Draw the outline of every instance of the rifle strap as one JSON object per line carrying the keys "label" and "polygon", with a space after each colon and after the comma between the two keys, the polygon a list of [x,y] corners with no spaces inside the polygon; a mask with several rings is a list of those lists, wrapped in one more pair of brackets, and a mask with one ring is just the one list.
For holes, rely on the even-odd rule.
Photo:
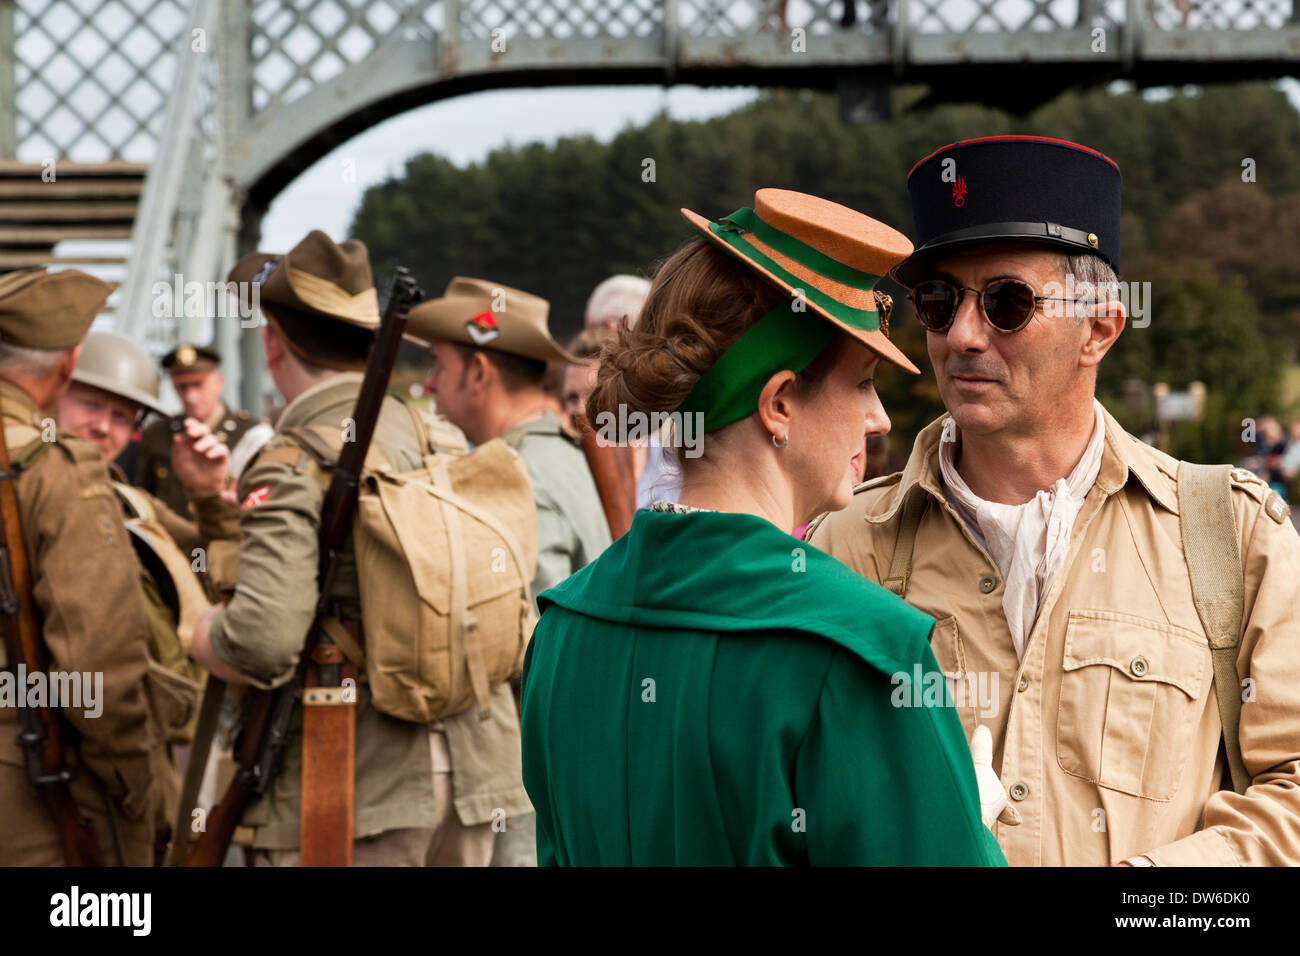
{"label": "rifle strap", "polygon": [[[303,690],[302,783],[300,823],[300,853],[302,866],[352,866],[355,799],[355,719],[358,670],[337,645],[322,639],[313,652]],[[320,668],[323,664],[339,667],[342,678],[341,686],[320,686]],[[356,629],[356,621],[343,621],[343,626],[351,632]],[[361,645],[356,634],[352,634],[355,644]]]}
{"label": "rifle strap", "polygon": [[1180,462],[1177,477],[1181,535],[1195,604],[1210,645],[1214,668],[1214,685],[1219,707],[1225,752],[1235,791],[1243,794],[1253,779],[1244,766],[1239,739],[1241,688],[1236,661],[1244,608],[1244,578],[1232,505],[1229,465],[1211,466]]}
{"label": "rifle strap", "polygon": [[204,692],[195,736],[190,752],[173,831],[173,841],[168,865],[180,865],[187,855],[194,820],[193,816],[219,724],[219,720],[226,689],[226,682],[209,673]]}

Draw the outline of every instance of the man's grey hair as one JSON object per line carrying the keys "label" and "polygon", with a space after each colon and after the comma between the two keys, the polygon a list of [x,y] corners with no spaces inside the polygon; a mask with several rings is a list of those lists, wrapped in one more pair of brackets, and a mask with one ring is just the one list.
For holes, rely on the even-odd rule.
{"label": "man's grey hair", "polygon": [[61,358],[71,350],[46,350],[29,348],[0,343],[0,374],[7,378],[15,378],[38,381],[46,378],[51,375]]}
{"label": "man's grey hair", "polygon": [[[1082,292],[1075,292],[1081,298],[1094,298],[1101,301],[1119,301],[1120,294],[1117,275],[1112,267],[1104,260],[1095,254],[1082,253],[1075,255],[1064,254],[1060,256],[1060,266],[1063,283],[1070,276],[1075,290],[1084,285]],[[1081,324],[1087,314],[1082,311],[1071,311],[1073,325]]]}
{"label": "man's grey hair", "polygon": [[606,278],[594,289],[587,302],[584,317],[584,327],[589,328],[601,325],[608,321],[616,323],[626,316],[630,325],[635,325],[651,287],[650,281],[641,277],[623,274]]}

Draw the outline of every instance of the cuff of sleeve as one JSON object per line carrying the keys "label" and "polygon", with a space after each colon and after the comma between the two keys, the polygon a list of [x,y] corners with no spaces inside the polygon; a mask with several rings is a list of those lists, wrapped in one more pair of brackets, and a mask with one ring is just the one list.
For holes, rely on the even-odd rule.
{"label": "cuff of sleeve", "polygon": [[239,530],[239,508],[236,503],[229,501],[220,494],[212,494],[192,499],[199,529],[205,540],[228,539],[238,538]]}
{"label": "cuff of sleeve", "polygon": [[262,680],[249,673],[237,650],[232,644],[225,632],[224,626],[226,615],[224,609],[211,620],[208,635],[210,645],[215,655],[228,665],[233,668],[253,687],[264,690],[269,690],[276,686],[275,682]]}
{"label": "cuff of sleeve", "polygon": [[1230,840],[1220,827],[1215,827],[1194,833],[1173,843],[1144,853],[1157,867],[1195,866],[1239,866],[1243,865],[1234,850]]}

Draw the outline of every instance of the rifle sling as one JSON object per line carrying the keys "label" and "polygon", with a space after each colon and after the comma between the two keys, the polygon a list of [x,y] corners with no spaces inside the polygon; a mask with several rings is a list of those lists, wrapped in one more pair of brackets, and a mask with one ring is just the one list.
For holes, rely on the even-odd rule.
{"label": "rifle sling", "polygon": [[206,771],[217,729],[227,683],[214,675],[209,674],[203,696],[199,719],[186,770],[173,833],[173,843],[169,859],[169,865],[179,865],[185,858],[189,847],[193,813]]}

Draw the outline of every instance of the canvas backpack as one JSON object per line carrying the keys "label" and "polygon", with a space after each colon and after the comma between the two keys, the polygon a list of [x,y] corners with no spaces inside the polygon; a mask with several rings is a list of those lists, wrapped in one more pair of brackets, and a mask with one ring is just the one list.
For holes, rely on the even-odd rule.
{"label": "canvas backpack", "polygon": [[[422,468],[398,472],[372,445],[361,476],[353,539],[361,608],[360,638],[336,618],[323,621],[324,632],[365,675],[375,708],[405,722],[429,723],[476,705],[481,719],[488,717],[492,689],[519,675],[536,616],[529,589],[538,556],[536,512],[531,485],[522,460],[498,438],[468,451],[458,430],[427,421],[415,407],[406,405],[422,444]],[[327,488],[343,442],[339,428],[319,425],[287,430],[280,435],[308,454],[318,483]]]}

